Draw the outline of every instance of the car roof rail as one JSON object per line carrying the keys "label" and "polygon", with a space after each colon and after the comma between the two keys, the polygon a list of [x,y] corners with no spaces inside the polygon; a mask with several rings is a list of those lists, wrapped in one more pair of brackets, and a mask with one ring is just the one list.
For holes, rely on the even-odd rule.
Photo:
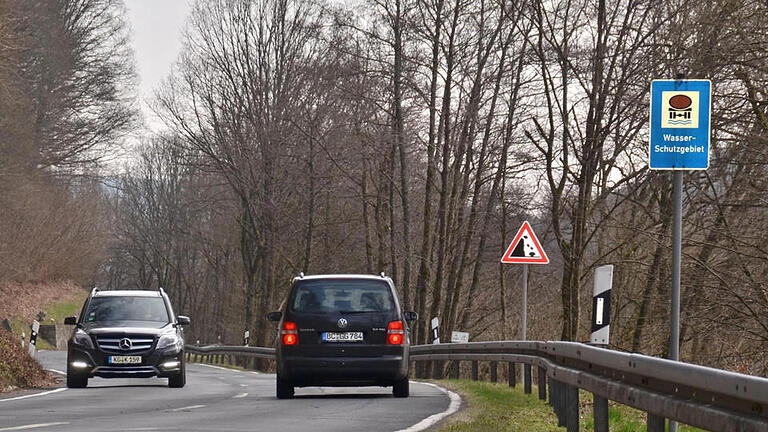
{"label": "car roof rail", "polygon": [[99,291],[98,287],[95,287],[95,285],[92,289],[90,296],[92,297],[93,296],[98,292],[99,292]]}
{"label": "car roof rail", "polygon": [[305,277],[304,272],[300,272],[298,276],[299,279],[300,277],[300,279],[304,277],[304,275]]}
{"label": "car roof rail", "polygon": [[383,270],[380,274],[381,277],[384,278],[386,277],[386,275],[384,271]]}

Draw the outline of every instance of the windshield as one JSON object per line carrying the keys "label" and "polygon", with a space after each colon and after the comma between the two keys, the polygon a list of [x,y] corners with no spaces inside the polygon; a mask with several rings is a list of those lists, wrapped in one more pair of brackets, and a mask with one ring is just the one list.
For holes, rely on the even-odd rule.
{"label": "windshield", "polygon": [[317,280],[302,282],[296,287],[292,303],[292,311],[315,313],[338,312],[344,313],[367,312],[382,312],[394,310],[394,302],[388,284],[383,282],[366,280]]}
{"label": "windshield", "polygon": [[111,296],[107,297],[93,297],[88,305],[88,309],[84,318],[84,322],[119,321],[123,320],[134,321],[139,321],[170,322],[169,315],[162,297]]}

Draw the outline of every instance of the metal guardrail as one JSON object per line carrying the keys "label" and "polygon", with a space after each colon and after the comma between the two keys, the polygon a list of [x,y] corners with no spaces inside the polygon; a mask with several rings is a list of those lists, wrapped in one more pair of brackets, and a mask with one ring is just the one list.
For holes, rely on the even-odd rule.
{"label": "metal guardrail", "polygon": [[[538,394],[540,399],[546,400],[548,386],[549,401],[558,417],[559,424],[570,432],[579,430],[579,410],[578,389],[593,393],[594,431],[599,432],[608,431],[608,399],[648,412],[648,432],[664,431],[664,419],[668,418],[707,430],[729,432],[768,432],[768,379],[637,354],[625,353],[572,342],[503,341],[411,346],[410,361],[453,362],[453,376],[457,378],[461,361],[472,361],[472,379],[478,379],[478,361],[491,361],[491,378],[495,382],[498,362],[509,363],[509,385],[515,385],[515,363],[524,364],[524,388],[526,393],[531,393],[531,366],[538,369]],[[231,346],[187,347],[187,354],[211,356],[221,355],[274,359],[274,348]],[[443,366],[438,364],[433,369],[440,373],[435,377],[442,377]]]}

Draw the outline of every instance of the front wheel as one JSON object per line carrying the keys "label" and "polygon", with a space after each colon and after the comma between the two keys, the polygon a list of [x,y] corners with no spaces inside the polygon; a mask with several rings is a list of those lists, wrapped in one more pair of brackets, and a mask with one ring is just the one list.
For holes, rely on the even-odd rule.
{"label": "front wheel", "polygon": [[404,398],[409,396],[409,381],[408,377],[405,378],[394,383],[393,388],[393,393],[394,397],[399,398]]}
{"label": "front wheel", "polygon": [[180,370],[178,374],[170,376],[168,380],[168,384],[170,388],[183,388],[186,382],[185,365],[182,359]]}
{"label": "front wheel", "polygon": [[79,374],[72,371],[70,367],[68,367],[67,370],[66,380],[66,384],[68,388],[83,388],[87,387],[88,377],[87,375]]}
{"label": "front wheel", "polygon": [[276,397],[279,399],[288,399],[294,397],[294,386],[290,382],[283,379],[277,374],[276,381]]}

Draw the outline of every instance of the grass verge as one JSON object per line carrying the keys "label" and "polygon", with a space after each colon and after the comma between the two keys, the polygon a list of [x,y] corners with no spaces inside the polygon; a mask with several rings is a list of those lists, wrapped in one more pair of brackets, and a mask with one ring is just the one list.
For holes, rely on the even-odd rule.
{"label": "grass verge", "polygon": [[[535,385],[531,394],[526,396],[521,385],[511,389],[507,384],[480,382],[465,380],[442,380],[433,382],[461,394],[465,403],[464,409],[436,429],[439,432],[531,432],[565,431],[564,427],[557,427],[557,419],[551,407],[545,402],[538,399],[538,390]],[[646,413],[632,408],[611,402],[609,408],[609,427],[612,432],[644,432],[646,428]],[[592,406],[592,398],[591,393],[580,391],[580,431],[593,431]],[[702,430],[681,424],[679,432],[698,432]]]}

